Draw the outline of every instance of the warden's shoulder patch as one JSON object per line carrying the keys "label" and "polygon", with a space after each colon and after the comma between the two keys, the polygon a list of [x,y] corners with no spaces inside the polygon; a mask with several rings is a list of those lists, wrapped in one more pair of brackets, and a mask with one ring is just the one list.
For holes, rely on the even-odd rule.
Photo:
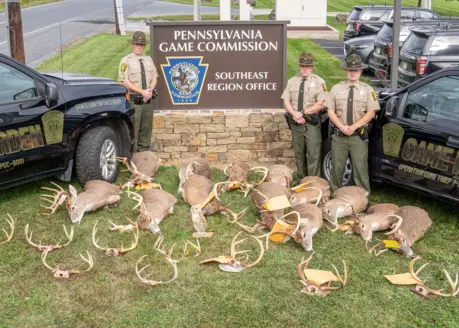
{"label": "warden's shoulder patch", "polygon": [[323,84],[322,82],[322,87],[325,92],[327,92],[327,87],[325,81]]}
{"label": "warden's shoulder patch", "polygon": [[121,66],[121,72],[125,72],[126,68],[127,68],[127,64],[126,63],[122,63]]}
{"label": "warden's shoulder patch", "polygon": [[375,91],[372,91],[371,94],[375,102],[376,100],[377,102],[377,96]]}

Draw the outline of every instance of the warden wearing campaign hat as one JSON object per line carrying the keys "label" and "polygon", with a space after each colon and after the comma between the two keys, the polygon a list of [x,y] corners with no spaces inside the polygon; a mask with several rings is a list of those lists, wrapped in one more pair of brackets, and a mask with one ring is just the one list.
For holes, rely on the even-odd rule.
{"label": "warden wearing campaign hat", "polygon": [[343,81],[332,87],[326,98],[325,105],[328,109],[328,116],[333,126],[333,132],[331,144],[332,158],[331,187],[333,192],[341,187],[346,164],[349,154],[352,164],[355,184],[370,192],[370,186],[368,168],[368,137],[371,121],[380,108],[375,91],[371,86],[360,81],[360,77],[364,68],[368,68],[366,64],[362,63],[361,57],[355,54],[350,54],[342,67],[346,72],[347,80]]}
{"label": "warden wearing campaign hat", "polygon": [[302,53],[296,63],[299,65],[299,73],[288,80],[288,83],[281,97],[284,101],[284,106],[287,112],[287,120],[292,133],[293,150],[294,150],[297,169],[297,174],[299,179],[296,183],[305,176],[320,176],[320,163],[322,139],[321,132],[321,119],[319,114],[322,110],[326,92],[327,91],[325,81],[317,75],[312,73],[314,67],[316,64],[311,53]]}
{"label": "warden wearing campaign hat", "polygon": [[146,36],[142,31],[136,31],[131,40],[133,52],[122,59],[119,65],[119,75],[118,80],[124,84],[128,89],[130,93],[130,99],[135,108],[135,133],[136,143],[134,148],[134,152],[146,151],[150,149],[153,119],[153,106],[151,102],[156,93],[155,89],[158,75],[156,68],[151,57],[144,54],[145,47],[147,43]]}

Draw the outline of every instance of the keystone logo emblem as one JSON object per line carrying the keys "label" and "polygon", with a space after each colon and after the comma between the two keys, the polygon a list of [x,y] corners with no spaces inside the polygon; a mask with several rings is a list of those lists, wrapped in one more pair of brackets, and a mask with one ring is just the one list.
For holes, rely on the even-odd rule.
{"label": "keystone logo emblem", "polygon": [[198,104],[208,68],[208,64],[202,64],[203,56],[197,56],[195,57],[166,57],[168,64],[161,64],[162,71],[167,84],[168,89],[171,100],[174,105],[194,105]]}

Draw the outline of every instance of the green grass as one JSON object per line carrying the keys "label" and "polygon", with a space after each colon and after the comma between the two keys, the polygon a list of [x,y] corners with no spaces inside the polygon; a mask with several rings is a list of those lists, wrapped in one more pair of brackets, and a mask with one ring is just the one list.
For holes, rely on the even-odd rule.
{"label": "green grass", "polygon": [[[80,226],[76,224],[74,241],[67,247],[49,254],[47,263],[65,269],[71,267],[86,268],[77,254],[89,250],[94,260],[94,269],[90,272],[65,280],[57,280],[41,262],[39,253],[25,242],[24,227],[29,222],[36,242],[55,243],[64,237],[61,224],[71,225],[64,207],[49,217],[40,215],[39,198],[40,186],[51,186],[46,180],[0,192],[0,214],[10,213],[16,221],[16,231],[12,241],[0,246],[0,271],[2,327],[150,327],[242,327],[293,327],[388,327],[459,327],[459,299],[442,298],[431,301],[424,300],[410,292],[407,286],[392,286],[382,275],[407,272],[409,259],[388,251],[377,258],[367,255],[361,238],[321,229],[314,238],[314,256],[309,267],[332,270],[331,262],[342,272],[341,258],[345,260],[349,269],[349,280],[344,289],[324,298],[299,293],[302,286],[296,274],[296,266],[306,254],[298,244],[290,242],[284,245],[271,243],[262,260],[259,264],[240,273],[226,273],[219,270],[217,264],[198,264],[205,259],[228,254],[231,240],[239,230],[222,215],[207,217],[208,231],[214,231],[213,238],[201,240],[202,254],[197,258],[189,257],[178,263],[179,277],[173,284],[154,287],[142,284],[135,275],[135,263],[141,256],[146,255],[145,263],[153,265],[146,270],[156,279],[169,279],[171,272],[164,260],[152,250],[157,237],[141,230],[138,248],[120,257],[114,258],[106,256],[92,245],[91,234],[94,224],[98,222],[98,237],[101,245],[119,246],[130,245],[132,233],[109,232],[109,220],[119,224],[128,224],[127,218],[135,221],[137,213],[131,210],[135,203],[123,194],[119,206],[86,214]],[[390,202],[400,205],[413,205],[425,208],[435,222],[424,237],[415,244],[414,251],[423,257],[422,263],[430,262],[423,276],[430,276],[429,285],[436,288],[446,286],[446,279],[439,273],[443,267],[453,274],[459,270],[459,255],[457,251],[458,229],[457,208],[391,187],[373,185],[372,202]],[[175,258],[187,239],[191,239],[193,228],[189,215],[189,206],[176,194],[178,183],[177,168],[162,166],[156,177],[165,189],[178,199],[174,215],[169,216],[160,224],[167,248],[177,242]],[[235,191],[221,196],[222,204],[236,211],[249,207],[243,223],[254,224],[258,215],[250,199]],[[226,178],[221,171],[212,169],[212,181],[222,181]],[[122,183],[128,176],[123,172],[116,183]],[[259,254],[254,250],[252,260]],[[68,184],[58,182],[66,189]],[[80,192],[80,187],[72,181]],[[376,237],[383,238],[379,232]],[[2,218],[1,225],[6,225]]]}
{"label": "green grass", "polygon": [[[167,16],[163,16],[141,17],[132,17],[128,18],[131,20],[138,21],[149,19],[150,20],[155,20],[178,21],[193,21],[195,16],[191,15],[168,15]],[[206,15],[201,15],[201,20],[220,20],[220,15],[218,14],[213,15],[211,14],[204,14]],[[252,20],[269,20],[269,15],[254,15]],[[236,20],[240,19],[238,17],[237,15]]]}
{"label": "green grass", "polygon": [[[376,0],[369,2],[364,2],[356,0],[329,0],[327,10],[329,12],[350,12],[353,6],[358,5],[366,5],[369,3],[376,5],[386,5],[393,6],[394,2],[390,0]],[[446,15],[459,16],[459,2],[457,1],[434,0],[432,3],[432,9],[437,12],[441,15]],[[417,7],[418,0],[402,0],[402,6],[410,6]]]}
{"label": "green grass", "polygon": [[334,23],[334,17],[330,16],[327,16],[327,24],[333,27],[338,30],[340,34],[339,33],[339,37],[342,41],[343,40],[343,36],[346,26],[346,24],[338,24]]}
{"label": "green grass", "polygon": [[[21,1],[21,8],[26,8],[34,6],[46,4],[50,3],[64,1],[62,0],[29,0],[27,1]],[[1,3],[0,6],[0,13],[1,13],[5,12],[5,8],[4,3]]]}
{"label": "green grass", "polygon": [[[259,9],[266,8],[274,8],[275,0],[256,0],[256,4],[253,8]],[[204,6],[208,6],[219,7],[221,1],[217,0],[211,0],[211,2],[203,1],[201,0],[201,5]],[[194,4],[194,0],[164,0],[162,1],[179,3],[192,5]],[[239,5],[231,5],[231,7],[235,8],[239,8]]]}
{"label": "green grass", "polygon": [[[207,218],[209,231],[214,231],[213,238],[201,240],[202,254],[197,258],[190,257],[178,263],[179,279],[169,285],[154,287],[142,284],[135,275],[135,263],[143,255],[148,255],[145,261],[156,279],[169,279],[170,268],[152,248],[157,237],[141,230],[139,244],[136,249],[118,258],[107,257],[92,245],[91,234],[94,223],[98,221],[98,236],[102,245],[130,245],[132,234],[109,232],[109,220],[121,225],[137,218],[137,212],[131,210],[135,203],[123,194],[119,206],[86,214],[80,226],[76,224],[74,241],[67,247],[49,254],[48,263],[66,268],[84,266],[78,255],[88,249],[94,259],[94,270],[68,280],[56,280],[41,262],[39,253],[25,242],[24,227],[28,222],[34,232],[34,241],[54,243],[63,238],[62,224],[71,225],[64,207],[51,216],[40,215],[40,187],[52,185],[46,180],[0,191],[0,226],[6,228],[5,214],[10,213],[16,221],[16,231],[12,241],[0,246],[0,272],[2,327],[224,327],[350,327],[459,327],[459,299],[444,298],[428,301],[412,293],[407,286],[392,286],[382,275],[407,272],[409,259],[389,251],[376,258],[365,252],[364,242],[358,236],[346,236],[340,232],[332,233],[323,227],[314,238],[314,257],[309,267],[330,270],[333,262],[342,273],[342,258],[349,266],[349,280],[344,289],[324,298],[299,293],[302,286],[296,274],[296,266],[308,253],[291,241],[284,245],[271,243],[261,262],[256,266],[237,274],[221,272],[216,264],[198,264],[205,259],[228,254],[231,240],[239,229],[220,214]],[[458,241],[459,237],[457,207],[391,186],[372,184],[372,204],[386,202],[423,207],[435,223],[414,246],[415,254],[422,256],[421,264],[430,262],[423,277],[429,277],[429,287],[444,288],[448,285],[440,270],[445,268],[452,274],[459,271]],[[115,78],[119,60],[129,51],[128,36],[101,34],[84,41],[65,52],[66,69]],[[174,213],[160,224],[167,248],[177,242],[176,255],[193,232],[189,207],[176,192],[179,181],[177,168],[162,166],[156,175],[164,190],[176,196],[178,202]],[[330,87],[344,77],[339,61],[311,41],[295,39],[288,42],[288,77],[297,72],[294,62],[302,51],[311,51],[319,63],[315,71],[324,78]],[[249,199],[236,192],[221,195],[222,204],[237,212],[249,207],[243,222],[250,225],[256,222],[259,215]],[[59,60],[53,58],[41,67],[54,70],[60,67]],[[221,170],[212,169],[213,182],[226,180]],[[121,173],[115,184],[120,184],[128,178],[127,173]],[[383,233],[376,233],[375,238],[384,238]],[[68,183],[57,182],[67,189]],[[82,190],[73,180],[73,185]]]}

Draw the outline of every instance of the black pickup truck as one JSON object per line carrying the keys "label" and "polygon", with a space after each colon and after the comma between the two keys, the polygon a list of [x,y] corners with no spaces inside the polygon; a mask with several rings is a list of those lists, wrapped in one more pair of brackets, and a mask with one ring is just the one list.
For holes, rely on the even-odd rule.
{"label": "black pickup truck", "polygon": [[[378,96],[381,109],[374,119],[369,138],[369,168],[371,180],[395,185],[426,194],[441,200],[459,204],[459,105],[459,67],[450,67],[437,71],[398,90],[383,89],[378,92]],[[328,120],[322,124],[322,130],[324,141],[322,159],[322,174],[325,179],[330,179],[331,158],[330,143],[327,136]],[[349,160],[343,180],[345,185],[353,184],[351,164]]]}
{"label": "black pickup truck", "polygon": [[115,160],[115,156],[131,156],[134,141],[133,122],[134,110],[129,100],[127,89],[115,81],[109,79],[75,74],[43,74],[7,56],[0,54],[0,189],[51,176],[55,176],[64,181],[70,181],[74,172],[81,186],[91,179],[98,179],[114,182],[118,174],[119,163]]}

